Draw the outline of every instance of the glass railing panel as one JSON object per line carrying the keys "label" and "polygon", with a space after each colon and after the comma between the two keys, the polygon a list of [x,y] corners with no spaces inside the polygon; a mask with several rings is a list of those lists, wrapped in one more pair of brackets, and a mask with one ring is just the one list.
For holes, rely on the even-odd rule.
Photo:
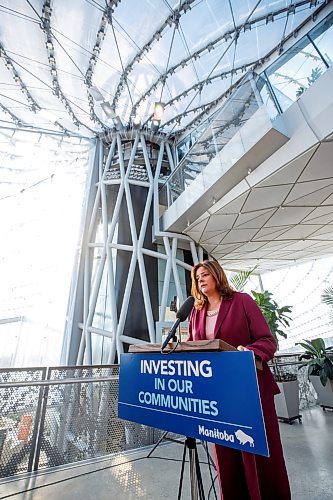
{"label": "glass railing panel", "polygon": [[280,105],[282,111],[284,111],[303,94],[303,92],[313,84],[326,70],[326,66],[322,60],[318,52],[311,42],[308,37],[304,37],[300,42],[296,44],[290,49],[271,66],[265,72],[270,82],[275,95]]}
{"label": "glass railing panel", "polygon": [[[213,166],[214,162],[220,162],[219,156],[227,145],[230,149],[230,161],[221,166],[224,172],[235,162],[235,158],[239,159],[246,152],[236,140],[230,146],[230,142],[244,125],[256,112],[262,105],[262,95],[266,86],[266,80],[250,73],[244,77],[227,101],[208,119],[197,129],[181,142],[181,154],[186,154],[160,190],[160,200],[167,200],[168,206],[175,202],[180,195],[191,185],[194,179],[209,165]],[[279,113],[268,89],[266,90],[267,101],[270,105],[270,114],[274,117]]]}
{"label": "glass railing panel", "polygon": [[329,65],[327,66],[332,66],[333,62],[333,12],[328,17],[309,33],[309,37],[314,43],[320,52],[321,55],[325,61]]}
{"label": "glass railing panel", "polygon": [[176,146],[179,163],[176,169],[161,188],[161,200],[166,200],[169,207],[193,181],[212,161],[224,148],[247,121],[257,110],[259,106],[264,105],[271,120],[284,111],[300,97],[326,70],[332,64],[333,56],[333,14],[331,14],[280,57],[265,71],[260,76],[251,74],[245,75],[231,95],[218,111],[202,123]]}

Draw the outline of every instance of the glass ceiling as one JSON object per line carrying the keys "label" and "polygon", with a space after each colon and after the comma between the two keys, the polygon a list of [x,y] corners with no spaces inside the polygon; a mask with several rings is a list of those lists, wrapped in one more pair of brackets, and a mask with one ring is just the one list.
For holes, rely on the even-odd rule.
{"label": "glass ceiling", "polygon": [[189,130],[198,110],[202,111],[220,96],[248,70],[254,68],[258,71],[263,58],[273,49],[279,46],[301,23],[324,5],[325,1],[257,0],[168,0],[56,0],[2,0],[0,7],[0,126],[12,128],[25,126],[91,137],[115,125],[114,117],[118,116],[126,127],[135,117],[149,126],[155,101],[165,102],[165,113],[159,128],[168,134]]}

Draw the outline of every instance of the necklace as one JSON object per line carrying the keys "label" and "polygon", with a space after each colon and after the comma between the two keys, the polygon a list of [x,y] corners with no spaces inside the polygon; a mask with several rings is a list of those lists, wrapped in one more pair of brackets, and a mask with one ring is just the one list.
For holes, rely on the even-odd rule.
{"label": "necklace", "polygon": [[207,315],[208,317],[212,317],[218,314],[219,309],[216,310],[208,311],[207,310]]}

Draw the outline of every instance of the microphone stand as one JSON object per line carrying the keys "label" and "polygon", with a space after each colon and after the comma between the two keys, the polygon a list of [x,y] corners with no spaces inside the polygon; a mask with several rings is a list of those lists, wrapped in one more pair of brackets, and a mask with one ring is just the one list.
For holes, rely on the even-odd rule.
{"label": "microphone stand", "polygon": [[[189,457],[190,478],[191,490],[191,500],[205,500],[204,490],[201,472],[196,439],[191,437],[186,437],[183,446],[184,444],[179,484],[178,495],[177,499],[181,500],[182,489],[183,485],[184,471],[187,452]],[[179,343],[175,330],[171,336],[169,331],[169,334],[161,348],[161,354],[169,354],[175,351]],[[181,441],[167,437],[168,431],[165,431],[148,455],[147,458],[149,458],[153,452],[159,445],[163,439],[166,439],[173,442],[182,443]],[[172,338],[172,342],[176,342],[176,346],[168,351],[164,351],[164,350]],[[180,320],[177,326],[179,331],[178,335],[181,340],[180,325]],[[206,458],[209,460],[210,456]]]}

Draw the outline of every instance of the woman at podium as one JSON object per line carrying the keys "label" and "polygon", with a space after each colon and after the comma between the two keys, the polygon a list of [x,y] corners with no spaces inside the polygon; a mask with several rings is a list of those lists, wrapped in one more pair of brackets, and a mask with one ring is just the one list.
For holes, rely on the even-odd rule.
{"label": "woman at podium", "polygon": [[190,316],[188,340],[221,339],[240,350],[252,350],[257,361],[262,362],[262,370],[257,370],[259,388],[270,456],[269,458],[214,444],[214,451],[221,493],[223,500],[287,500],[291,498],[290,490],[274,403],[274,395],[280,392],[267,363],[276,351],[276,342],[261,311],[255,302],[248,294],[234,291],[230,286],[225,273],[221,266],[215,261],[202,261],[192,268],[192,294],[195,300],[195,304]]}

